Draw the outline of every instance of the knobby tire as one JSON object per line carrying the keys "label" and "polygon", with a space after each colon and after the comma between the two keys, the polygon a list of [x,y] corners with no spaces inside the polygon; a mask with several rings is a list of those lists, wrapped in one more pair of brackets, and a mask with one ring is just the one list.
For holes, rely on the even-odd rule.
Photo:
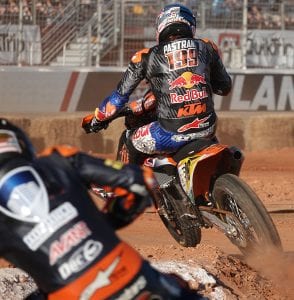
{"label": "knobby tire", "polygon": [[[275,249],[282,250],[281,241],[278,232],[270,216],[262,202],[256,194],[242,179],[235,175],[231,174],[224,174],[216,180],[213,190],[213,197],[219,208],[227,210],[230,208],[228,204],[229,200],[227,199],[233,199],[239,208],[245,215],[249,221],[250,228],[243,227],[250,237],[251,232],[247,230],[254,230],[256,236],[256,240],[247,240],[247,244],[245,247],[237,245],[241,252],[246,255],[258,250]],[[232,211],[236,217],[240,220],[237,214]],[[235,242],[230,238],[233,243]]]}

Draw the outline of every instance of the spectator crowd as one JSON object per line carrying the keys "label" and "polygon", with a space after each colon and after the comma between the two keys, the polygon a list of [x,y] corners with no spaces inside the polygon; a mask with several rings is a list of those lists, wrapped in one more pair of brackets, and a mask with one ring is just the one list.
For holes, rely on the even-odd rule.
{"label": "spectator crowd", "polygon": [[[248,28],[253,29],[294,29],[294,0],[248,0]],[[23,0],[22,15],[22,20],[23,24],[38,24],[43,28],[51,24],[53,19],[58,15],[62,14],[64,7],[68,4],[70,0],[40,0],[34,1],[34,7],[32,0]],[[218,26],[223,23],[226,27],[233,28],[242,22],[243,0],[213,0],[204,2],[206,9],[206,21],[209,26]],[[0,0],[0,24],[19,24],[20,11],[19,0]],[[147,5],[142,1],[132,2],[131,7],[127,6],[129,8],[126,14],[136,17],[143,17],[154,16],[157,12],[158,3],[155,0],[155,5]],[[76,2],[80,4],[81,11],[88,7],[92,7],[91,13],[96,9],[96,0],[81,0]],[[184,1],[162,1],[165,3],[180,2],[188,6],[195,11],[198,7],[198,13],[201,1],[195,1],[188,0]]]}
{"label": "spectator crowd", "polygon": [[[29,0],[22,0],[22,21],[24,25],[38,24],[43,27],[49,25],[52,21],[58,14],[62,13],[65,3],[62,2],[62,0],[44,0],[46,1],[39,0],[35,2],[35,6],[33,6],[33,1]],[[19,24],[20,14],[21,8],[18,0],[0,0],[0,24]]]}
{"label": "spectator crowd", "polygon": [[[281,0],[248,0],[248,29],[294,29],[294,1],[292,0],[285,1]],[[242,18],[241,16],[243,8],[244,0],[212,0],[211,11],[211,18],[216,18],[215,23],[223,19],[229,21],[232,24],[229,28],[233,28],[236,22],[234,24],[234,18],[238,23],[242,22]],[[229,22],[226,22],[227,25]]]}

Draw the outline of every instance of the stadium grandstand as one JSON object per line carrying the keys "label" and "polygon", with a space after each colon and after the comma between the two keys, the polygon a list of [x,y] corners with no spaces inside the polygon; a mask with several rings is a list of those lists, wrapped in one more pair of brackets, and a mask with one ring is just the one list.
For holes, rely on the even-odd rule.
{"label": "stadium grandstand", "polygon": [[0,65],[37,66],[77,66],[81,67],[100,66],[107,66],[124,67],[136,50],[155,45],[155,20],[161,8],[166,4],[175,2],[184,4],[191,8],[197,17],[197,36],[211,39],[219,46],[225,65],[230,68],[267,68],[294,69],[294,0],[194,0],[188,1],[124,0],[1,0],[0,7]]}

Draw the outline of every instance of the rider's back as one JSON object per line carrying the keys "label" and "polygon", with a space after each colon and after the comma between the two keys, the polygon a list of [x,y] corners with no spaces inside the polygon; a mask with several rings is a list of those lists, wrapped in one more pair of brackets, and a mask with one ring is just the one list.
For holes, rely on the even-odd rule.
{"label": "rider's back", "polygon": [[[1,226],[1,248],[3,256],[17,266],[21,267],[31,275],[43,292],[49,293],[64,286],[78,277],[96,262],[97,258],[106,255],[119,241],[110,227],[89,197],[86,189],[81,183],[74,169],[70,167],[66,159],[57,154],[37,159],[31,164],[20,158],[16,158],[5,165],[5,175],[0,177],[2,190],[8,186],[12,190],[9,196],[5,199],[10,206],[18,205],[15,199],[27,200],[22,210],[32,211],[31,215],[21,219],[20,214],[14,213],[12,217],[1,213],[1,218],[5,221]],[[82,253],[87,254],[87,248],[91,254],[87,260],[83,257],[79,257]],[[39,218],[39,222],[33,221]]]}
{"label": "rider's back", "polygon": [[200,119],[212,114],[214,115],[213,93],[225,95],[230,91],[231,81],[219,58],[217,47],[211,41],[207,40],[188,38],[183,38],[161,43],[150,49],[146,58],[146,77],[150,84],[153,92],[157,101],[157,116],[162,125],[168,130],[174,130],[181,125],[192,121],[196,115]]}

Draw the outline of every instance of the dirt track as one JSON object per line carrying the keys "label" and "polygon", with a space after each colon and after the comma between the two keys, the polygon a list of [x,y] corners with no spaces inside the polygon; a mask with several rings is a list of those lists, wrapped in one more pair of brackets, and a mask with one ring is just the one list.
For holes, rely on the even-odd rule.
{"label": "dirt track", "polygon": [[[170,236],[155,213],[151,210],[143,214],[134,224],[119,232],[119,235],[137,249],[142,255],[153,263],[160,269],[169,271],[168,266],[172,262],[172,271],[177,271],[188,280],[193,287],[197,288],[210,299],[285,299],[290,300],[294,299],[294,289],[293,285],[294,277],[294,172],[294,149],[283,149],[270,152],[264,151],[249,153],[245,153],[245,161],[241,176],[258,194],[270,212],[280,234],[284,250],[283,255],[277,255],[262,257],[254,261],[244,261],[242,256],[236,247],[231,244],[226,237],[214,229],[207,229],[202,232],[202,243],[195,248],[184,248],[178,245]],[[30,281],[15,280],[15,276],[9,281],[1,272],[0,277],[0,299],[22,299],[20,291],[28,286],[32,287]],[[203,284],[199,278],[195,278],[195,273],[204,269],[216,280]],[[9,290],[14,290],[14,295],[10,297]],[[7,262],[3,262],[2,267],[7,266]],[[5,282],[5,294],[2,286]]]}

